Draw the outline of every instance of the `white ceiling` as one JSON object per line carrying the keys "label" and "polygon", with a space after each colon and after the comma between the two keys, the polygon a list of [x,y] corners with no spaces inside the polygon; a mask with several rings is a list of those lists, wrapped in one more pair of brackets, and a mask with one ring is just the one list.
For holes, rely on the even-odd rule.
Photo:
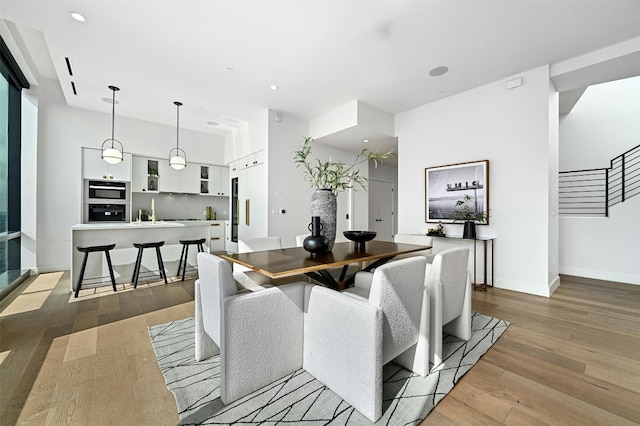
{"label": "white ceiling", "polygon": [[[107,85],[118,85],[116,114],[171,125],[175,125],[175,99],[185,103],[180,114],[181,127],[218,134],[234,126],[233,120],[250,120],[266,108],[309,120],[357,99],[392,115],[546,64],[552,64],[640,36],[640,1],[636,0],[494,0],[421,0],[209,0],[139,0],[135,1],[91,0],[0,0],[0,14],[17,40],[29,47],[32,58],[28,58],[41,76],[59,79],[68,105],[109,113],[112,107],[100,99],[112,97]],[[349,145],[352,138],[362,138],[363,129],[355,129],[352,134],[328,139],[328,143]],[[444,64],[450,71],[441,77],[429,77],[429,70]],[[86,22],[78,22],[69,17],[72,10],[86,16]],[[73,76],[68,75],[65,56],[71,60]],[[206,125],[209,120],[221,123],[217,128]],[[71,80],[76,84],[77,95],[72,94]],[[277,92],[268,88],[272,83],[280,86]]]}

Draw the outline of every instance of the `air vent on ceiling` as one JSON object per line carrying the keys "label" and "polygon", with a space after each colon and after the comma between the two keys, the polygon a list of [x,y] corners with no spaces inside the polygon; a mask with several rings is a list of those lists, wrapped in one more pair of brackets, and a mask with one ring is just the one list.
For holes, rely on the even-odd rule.
{"label": "air vent on ceiling", "polygon": [[75,95],[77,96],[77,92],[76,87],[74,82],[71,82],[71,86],[74,94]]}
{"label": "air vent on ceiling", "polygon": [[68,72],[70,76],[74,76],[73,71],[70,59],[67,57],[65,57],[65,60]]}

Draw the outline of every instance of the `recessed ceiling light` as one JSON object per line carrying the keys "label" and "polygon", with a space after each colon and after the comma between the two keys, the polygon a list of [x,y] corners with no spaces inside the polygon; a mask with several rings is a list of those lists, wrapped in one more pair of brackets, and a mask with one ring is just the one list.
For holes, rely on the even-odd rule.
{"label": "recessed ceiling light", "polygon": [[[111,104],[113,103],[113,100],[110,98],[101,98],[102,101],[106,103]],[[116,100],[115,103],[116,105],[119,104],[119,101]]]}
{"label": "recessed ceiling light", "polygon": [[219,123],[215,121],[209,121],[205,123],[208,125],[214,127],[219,125]]}
{"label": "recessed ceiling light", "polygon": [[78,12],[72,11],[73,12],[69,12],[72,18],[80,22],[85,22],[86,20],[85,16]]}
{"label": "recessed ceiling light", "polygon": [[365,143],[369,143],[369,139],[364,139],[363,142]]}
{"label": "recessed ceiling light", "polygon": [[274,84],[273,83],[270,87],[271,90],[278,90],[279,88],[279,86]]}
{"label": "recessed ceiling light", "polygon": [[435,77],[440,76],[448,72],[448,67],[444,66],[439,66],[434,68],[429,72],[429,74],[430,76]]}

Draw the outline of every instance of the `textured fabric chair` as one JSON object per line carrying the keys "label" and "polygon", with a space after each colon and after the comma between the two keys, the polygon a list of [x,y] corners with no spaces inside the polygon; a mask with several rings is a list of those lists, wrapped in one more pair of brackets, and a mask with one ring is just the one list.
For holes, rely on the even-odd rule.
{"label": "textured fabric chair", "polygon": [[[257,237],[255,238],[238,240],[238,249],[239,253],[245,253],[268,250],[278,249],[282,248],[281,239],[280,237]],[[275,284],[271,279],[262,274],[240,265],[234,265],[234,276],[242,288],[248,288],[270,284]]]}
{"label": "textured fabric chair", "polygon": [[245,239],[238,239],[238,249],[239,253],[245,253],[249,252],[269,250],[282,248],[281,239],[280,237],[255,237],[257,238]]}
{"label": "textured fabric chair", "polygon": [[373,274],[360,272],[357,276],[371,276],[370,280],[356,278],[361,282],[370,282],[367,299],[349,291],[337,292],[318,286],[311,288],[307,297],[304,330],[304,368],[347,402],[372,421],[376,421],[382,416],[382,367],[391,360],[423,376],[428,372],[428,303],[422,303],[428,300],[424,279],[426,259],[418,256],[379,266]]}
{"label": "textured fabric chair", "polygon": [[[404,244],[425,245],[432,246],[433,240],[431,236],[412,234],[395,234],[393,240],[396,243]],[[397,256],[393,260],[397,260],[418,255],[425,256],[428,262],[432,262],[433,258],[432,249],[429,249]]]}
{"label": "textured fabric chair", "polygon": [[239,291],[228,262],[214,255],[198,252],[197,259],[199,277],[195,285],[195,358],[199,361],[220,353],[220,392],[222,402],[226,405],[297,370],[302,366],[303,352],[304,295],[306,283],[302,282],[276,287],[265,288],[258,291]]}
{"label": "textured fabric chair", "polygon": [[472,302],[471,298],[471,275],[468,270],[469,248],[457,248],[443,251],[435,255],[432,264],[427,264],[426,273],[426,285],[430,299],[430,359],[436,369],[442,362],[442,347],[443,331],[449,334],[468,341],[471,337]]}

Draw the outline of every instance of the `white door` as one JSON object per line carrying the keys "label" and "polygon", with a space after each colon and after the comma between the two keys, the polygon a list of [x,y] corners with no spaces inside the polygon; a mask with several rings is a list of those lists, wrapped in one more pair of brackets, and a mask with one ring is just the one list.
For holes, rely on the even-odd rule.
{"label": "white door", "polygon": [[368,186],[369,198],[369,230],[377,232],[376,240],[385,241],[392,241],[394,232],[393,220],[394,210],[394,193],[393,182],[375,180],[371,179]]}

